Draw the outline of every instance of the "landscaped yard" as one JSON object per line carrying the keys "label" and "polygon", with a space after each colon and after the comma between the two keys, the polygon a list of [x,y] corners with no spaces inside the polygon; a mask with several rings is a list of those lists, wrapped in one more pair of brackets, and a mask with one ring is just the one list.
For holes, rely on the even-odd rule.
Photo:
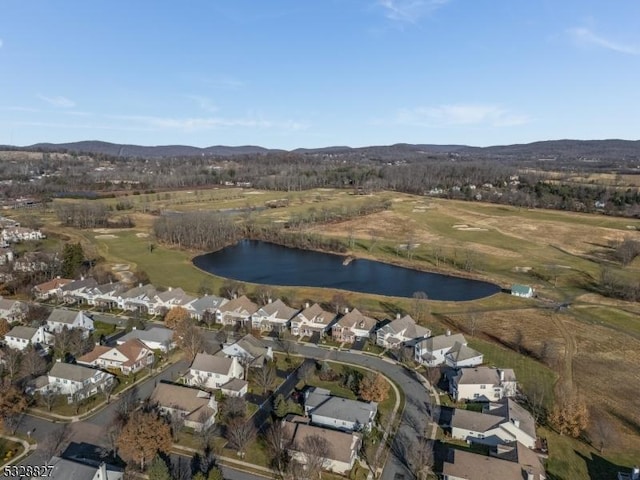
{"label": "landscaped yard", "polygon": [[10,461],[22,452],[23,448],[21,444],[14,442],[3,437],[0,437],[0,466],[5,464]]}

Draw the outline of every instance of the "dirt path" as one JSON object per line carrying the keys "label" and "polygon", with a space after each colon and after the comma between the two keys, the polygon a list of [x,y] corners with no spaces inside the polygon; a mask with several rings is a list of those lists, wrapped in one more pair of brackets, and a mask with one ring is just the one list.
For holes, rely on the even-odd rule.
{"label": "dirt path", "polygon": [[552,314],[551,316],[554,324],[558,329],[562,335],[565,341],[564,365],[560,372],[560,378],[556,386],[557,393],[560,394],[564,393],[570,395],[574,393],[573,372],[573,359],[577,352],[577,343],[575,338],[568,329],[563,320],[560,319],[558,315]]}

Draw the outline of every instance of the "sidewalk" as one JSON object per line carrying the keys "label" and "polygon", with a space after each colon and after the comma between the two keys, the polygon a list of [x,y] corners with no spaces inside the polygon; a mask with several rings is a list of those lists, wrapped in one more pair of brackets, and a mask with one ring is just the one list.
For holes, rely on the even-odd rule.
{"label": "sidewalk", "polygon": [[[255,471],[263,472],[268,475],[269,478],[272,478],[279,473],[269,468],[250,463],[230,457],[222,456],[216,456],[222,465],[227,464],[236,465],[240,467],[244,467],[248,473],[255,474]],[[173,450],[180,452],[180,451],[195,454],[202,453],[198,450],[193,448],[182,446],[178,444],[173,444]],[[237,468],[238,470],[242,470],[242,468]]]}
{"label": "sidewalk", "polygon": [[35,451],[37,444],[30,444],[26,441],[20,438],[7,435],[0,435],[1,438],[4,438],[14,442],[22,444],[23,450],[20,455],[17,456],[8,461],[4,466],[9,466],[19,461],[25,457],[33,451]]}

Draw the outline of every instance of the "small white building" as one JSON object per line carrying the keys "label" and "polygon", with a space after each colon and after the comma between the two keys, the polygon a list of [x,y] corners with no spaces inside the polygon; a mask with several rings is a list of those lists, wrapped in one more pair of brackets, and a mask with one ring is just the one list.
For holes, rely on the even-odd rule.
{"label": "small white building", "polygon": [[511,295],[526,298],[532,298],[534,295],[534,291],[531,286],[525,285],[513,284],[511,290]]}
{"label": "small white building", "polygon": [[67,395],[69,403],[91,397],[102,391],[105,387],[115,381],[114,375],[96,369],[74,364],[63,363],[58,361],[52,367],[48,375],[48,383],[47,390],[53,390],[60,394]]}
{"label": "small white building", "polygon": [[157,350],[166,353],[176,347],[176,344],[174,340],[174,331],[164,327],[154,326],[145,330],[139,330],[134,327],[132,331],[117,339],[117,344],[121,345],[131,340],[136,339],[140,341],[151,350]]}
{"label": "small white building", "polygon": [[369,338],[377,325],[377,320],[373,318],[366,316],[356,309],[351,311],[345,310],[345,315],[340,318],[332,327],[332,338],[339,342],[343,342],[352,343],[359,339],[365,339]]}
{"label": "small white building", "polygon": [[56,333],[60,332],[64,328],[70,329],[75,328],[82,329],[86,337],[94,330],[94,321],[83,311],[76,311],[64,309],[54,309],[47,319],[47,326],[50,331]]}
{"label": "small white building", "polygon": [[469,348],[462,349],[463,346],[467,346],[467,342],[465,338],[462,334],[453,334],[449,331],[444,335],[435,336],[420,341],[415,344],[414,351],[414,358],[416,362],[430,367],[434,367],[446,363],[447,359],[447,354],[455,348],[453,355],[448,358],[450,362],[458,362],[456,352],[462,351],[467,367],[471,364],[478,365],[483,361],[482,354]]}
{"label": "small white building", "polygon": [[232,344],[223,345],[222,354],[228,357],[236,357],[241,364],[246,364],[255,367],[262,367],[268,361],[273,360],[273,351],[271,345],[266,345],[261,339],[249,334]]}
{"label": "small white building", "polygon": [[374,423],[377,412],[378,403],[374,402],[366,402],[354,400],[332,395],[329,390],[321,388],[311,387],[305,392],[304,403],[305,414],[311,418],[311,423],[318,426],[327,427],[340,430],[351,431],[370,430]]}
{"label": "small white building", "polygon": [[5,299],[0,296],[0,318],[4,318],[10,322],[21,320],[24,316],[27,310],[27,305],[17,300]]}

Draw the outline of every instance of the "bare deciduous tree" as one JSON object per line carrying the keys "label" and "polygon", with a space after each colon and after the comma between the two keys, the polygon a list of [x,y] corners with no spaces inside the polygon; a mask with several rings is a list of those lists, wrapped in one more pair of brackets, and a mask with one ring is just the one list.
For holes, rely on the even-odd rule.
{"label": "bare deciduous tree", "polygon": [[232,419],[226,426],[226,437],[231,447],[236,450],[239,456],[244,457],[245,451],[247,446],[253,439],[257,433],[252,421],[248,421],[240,417]]}
{"label": "bare deciduous tree", "polygon": [[71,438],[71,431],[69,423],[64,425],[54,430],[47,435],[43,441],[38,444],[38,450],[41,452],[45,462],[48,465],[49,460],[54,456],[60,455],[64,449],[65,449]]}
{"label": "bare deciduous tree", "polygon": [[434,462],[434,453],[432,441],[422,437],[412,442],[408,451],[408,463],[411,470],[417,480],[426,480],[432,473]]}
{"label": "bare deciduous tree", "polygon": [[302,453],[304,457],[304,462],[306,474],[309,479],[320,478],[321,472],[332,453],[332,449],[330,444],[326,438],[315,433],[314,435],[305,436],[301,442],[295,446],[296,450]]}
{"label": "bare deciduous tree", "polygon": [[275,470],[281,474],[283,473],[287,463],[288,450],[291,446],[292,443],[290,435],[288,435],[281,421],[276,420],[270,424],[263,434],[263,438],[270,454],[272,464]]}
{"label": "bare deciduous tree", "polygon": [[269,389],[274,382],[276,378],[276,370],[273,362],[268,362],[261,368],[254,369],[253,378],[255,382],[262,390],[265,395]]}

